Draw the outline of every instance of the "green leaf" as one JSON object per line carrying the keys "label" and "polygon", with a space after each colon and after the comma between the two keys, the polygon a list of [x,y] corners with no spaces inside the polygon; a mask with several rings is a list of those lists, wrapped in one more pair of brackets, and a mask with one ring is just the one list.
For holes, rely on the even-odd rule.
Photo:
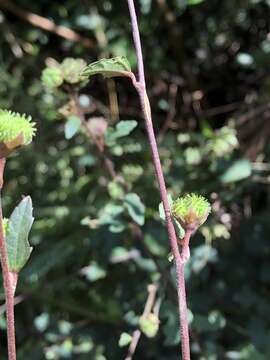
{"label": "green leaf", "polygon": [[120,184],[119,183],[115,181],[110,181],[108,185],[108,191],[112,199],[119,199],[123,198],[124,194],[124,192]]}
{"label": "green leaf", "polygon": [[70,84],[74,84],[78,83],[81,79],[81,73],[84,68],[85,68],[86,64],[86,63],[83,59],[67,58],[62,62],[61,67],[61,69],[63,73],[64,80]]}
{"label": "green leaf", "polygon": [[61,69],[60,69],[56,67],[48,67],[43,70],[42,73],[41,79],[44,86],[50,89],[54,89],[62,85],[63,81],[63,75]]}
{"label": "green leaf", "polygon": [[225,319],[221,313],[217,311],[211,311],[208,316],[200,315],[195,315],[192,323],[192,327],[198,331],[201,332],[216,331],[220,329],[225,327],[226,323]]}
{"label": "green leaf", "polygon": [[35,282],[41,278],[47,276],[48,272],[60,265],[64,264],[75,250],[73,244],[69,242],[68,244],[66,240],[62,240],[61,242],[55,242],[52,246],[47,249],[45,249],[41,252],[35,252],[33,259],[27,268],[23,271],[23,275],[25,279],[29,282]]}
{"label": "green leaf", "polygon": [[176,315],[177,310],[176,306],[172,303],[168,301],[165,301],[162,303],[160,315],[162,318],[162,323],[165,325],[161,326],[165,336],[165,340],[164,344],[168,346],[173,346],[177,345],[180,341],[179,321]]}
{"label": "green leaf", "polygon": [[190,6],[197,5],[205,1],[206,0],[188,0],[188,5]]}
{"label": "green leaf", "polygon": [[78,131],[80,129],[81,123],[79,118],[73,115],[69,117],[66,123],[65,124],[65,137],[67,140],[72,138]]}
{"label": "green leaf", "polygon": [[116,77],[123,76],[130,76],[131,70],[130,64],[125,56],[118,56],[118,57],[107,59],[100,59],[100,60],[90,64],[86,67],[85,68],[82,73],[82,76],[87,76],[89,77],[97,74],[101,74],[102,75],[106,78]]}
{"label": "green leaf", "polygon": [[128,120],[124,121],[121,121],[117,124],[115,128],[110,127],[106,129],[105,137],[105,141],[108,146],[112,146],[115,145],[117,139],[129,135],[136,127],[138,123],[134,120]]}
{"label": "green leaf", "polygon": [[86,276],[87,280],[91,282],[93,282],[103,278],[106,277],[106,271],[102,268],[94,261],[92,261],[89,266],[86,267],[81,270],[81,274]]}
{"label": "green leaf", "polygon": [[119,347],[124,347],[130,344],[131,340],[132,340],[132,336],[129,334],[125,332],[123,332],[120,337],[118,344],[119,344]]}
{"label": "green leaf", "polygon": [[112,204],[114,203],[108,203],[104,208],[99,211],[99,224],[102,225],[109,225],[109,230],[114,233],[119,233],[123,231],[125,227],[125,225],[121,216],[124,211],[124,210],[123,206]]}
{"label": "green leaf", "polygon": [[32,207],[32,202],[31,198],[27,195],[13,211],[8,222],[8,226],[5,238],[7,248],[9,268],[10,271],[19,273],[24,266],[28,260],[32,251],[32,246],[31,248],[28,240],[28,236],[34,219],[32,215],[33,208]]}
{"label": "green leaf", "polygon": [[[163,208],[163,204],[164,203],[160,202],[159,207],[159,215],[161,219],[161,220],[165,221],[166,220],[165,215],[164,206]],[[169,193],[168,196],[168,200],[170,208],[171,208],[172,204],[173,204],[173,200],[171,195]]]}
{"label": "green leaf", "polygon": [[129,135],[136,127],[138,123],[134,120],[127,120],[125,121],[121,121],[116,125],[116,129],[115,133],[116,133],[118,138],[121,137],[123,137]]}
{"label": "green leaf", "polygon": [[[182,239],[184,236],[185,232],[183,228],[179,222],[174,218],[173,219],[173,220],[176,230],[177,233],[179,238]],[[159,215],[162,221],[166,222],[164,207],[162,202],[160,202],[159,207]],[[171,195],[169,193],[168,196],[168,200],[170,208],[170,210],[173,204],[173,200]]]}
{"label": "green leaf", "polygon": [[246,159],[242,159],[234,162],[224,173],[220,178],[222,183],[230,183],[239,181],[244,179],[250,176],[252,171],[252,169],[250,161]]}
{"label": "green leaf", "polygon": [[138,195],[134,193],[130,193],[125,196],[124,204],[126,205],[129,214],[134,221],[138,224],[142,226],[144,224],[145,220],[145,206]]}

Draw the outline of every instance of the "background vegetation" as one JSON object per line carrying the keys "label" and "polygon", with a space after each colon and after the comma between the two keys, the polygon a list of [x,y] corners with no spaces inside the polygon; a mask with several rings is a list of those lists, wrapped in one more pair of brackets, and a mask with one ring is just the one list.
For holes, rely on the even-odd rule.
{"label": "background vegetation", "polygon": [[[69,118],[73,111],[62,107],[68,103],[70,94],[67,89],[48,89],[41,80],[42,70],[55,59],[61,63],[67,57],[82,58],[88,63],[107,56],[126,55],[134,68],[136,66],[126,2],[113,0],[83,1],[66,0],[61,2],[16,0],[12,3],[1,0],[0,8],[0,106],[33,115],[39,132],[33,145],[25,149],[20,157],[13,155],[7,165],[4,194],[4,211],[7,216],[23,194],[32,196],[36,221],[30,238],[35,248],[31,259],[21,276],[16,300],[17,334],[20,359],[75,359],[116,360],[124,358],[127,351],[124,343],[136,328],[145,305],[149,284],[159,284],[154,309],[160,321],[158,332],[150,339],[152,327],[145,329],[136,352],[135,359],[175,360],[179,358],[179,345],[177,303],[169,245],[165,229],[158,215],[159,197],[137,95],[127,79],[105,81],[97,76],[85,87],[79,89],[79,101],[87,120],[96,117],[110,125],[112,137],[103,151],[99,151],[94,141]],[[189,302],[193,359],[270,359],[270,264],[269,183],[270,179],[269,112],[270,0],[264,0],[166,0],[139,0],[138,4],[150,99],[168,188],[174,197],[191,190],[209,197],[213,205],[211,217],[192,240],[191,254],[186,273]],[[116,126],[120,120],[136,120],[138,124],[129,136],[118,137]],[[6,346],[4,309],[0,307],[0,325],[1,359]],[[106,167],[103,154],[112,161],[117,175],[112,179]],[[33,13],[41,15],[35,27]],[[1,288],[0,296],[3,303],[4,296]]]}

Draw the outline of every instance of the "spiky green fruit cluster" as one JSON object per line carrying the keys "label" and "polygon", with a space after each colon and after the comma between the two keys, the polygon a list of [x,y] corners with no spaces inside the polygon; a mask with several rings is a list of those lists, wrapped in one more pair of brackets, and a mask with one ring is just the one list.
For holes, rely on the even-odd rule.
{"label": "spiky green fruit cluster", "polygon": [[22,116],[21,114],[6,110],[0,110],[0,157],[5,157],[17,147],[23,145],[27,145],[31,143],[32,139],[36,132],[35,123],[32,122],[32,118],[23,114]]}
{"label": "spiky green fruit cluster", "polygon": [[191,193],[177,199],[173,201],[172,208],[172,214],[177,221],[186,229],[196,230],[197,228],[205,222],[211,210],[211,206],[207,199],[200,195],[195,194]]}

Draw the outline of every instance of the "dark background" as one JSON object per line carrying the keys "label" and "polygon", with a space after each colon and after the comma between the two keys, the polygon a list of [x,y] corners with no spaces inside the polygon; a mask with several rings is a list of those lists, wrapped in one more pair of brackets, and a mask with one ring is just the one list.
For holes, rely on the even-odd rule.
{"label": "dark background", "polygon": [[[127,184],[121,188],[118,181],[111,181],[96,146],[81,131],[70,139],[65,139],[66,119],[57,112],[69,99],[65,89],[48,90],[42,83],[40,75],[51,57],[60,62],[67,57],[82,58],[88,63],[107,56],[126,55],[135,71],[136,67],[127,4],[121,0],[78,1],[14,0],[12,4],[0,0],[0,106],[31,115],[37,124],[38,132],[33,144],[11,156],[7,164],[3,197],[4,212],[7,217],[23,195],[31,194],[34,205],[35,224],[30,238],[35,248],[30,260],[20,277],[17,293],[16,320],[18,351],[18,359],[76,359],[115,360],[124,359],[127,349],[118,345],[122,333],[131,333],[136,329],[147,298],[147,285],[157,281],[159,285],[155,307],[160,321],[159,332],[152,338],[142,335],[134,359],[179,360],[178,310],[172,265],[168,260],[170,250],[165,228],[158,216],[159,196],[137,95],[127,79],[104,80],[98,75],[78,91],[89,106],[85,117],[103,116],[111,126],[122,120],[138,120],[138,125],[128,137],[124,137],[106,150],[119,176]],[[191,338],[192,359],[270,359],[270,267],[269,263],[270,243],[269,194],[270,171],[269,124],[270,58],[270,0],[142,0],[137,1],[146,71],[146,78],[166,181],[173,197],[192,191],[205,195],[212,202],[213,210],[207,222],[192,239],[191,256],[186,272]],[[141,228],[122,202],[120,192],[138,194],[145,208],[138,221],[146,223]],[[0,307],[0,325],[1,359],[5,359],[6,341],[3,307]],[[68,27],[81,36],[72,41],[65,38]],[[57,33],[60,29],[54,26],[49,33],[46,18],[63,27],[60,37]],[[32,13],[42,16],[34,27]],[[115,205],[123,212],[118,218],[115,213]],[[3,304],[4,298],[2,289],[0,295]]]}

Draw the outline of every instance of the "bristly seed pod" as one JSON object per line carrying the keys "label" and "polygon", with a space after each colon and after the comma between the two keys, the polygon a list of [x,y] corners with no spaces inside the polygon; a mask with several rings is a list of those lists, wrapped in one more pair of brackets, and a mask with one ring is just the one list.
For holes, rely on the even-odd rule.
{"label": "bristly seed pod", "polygon": [[16,148],[23,145],[27,145],[31,143],[32,139],[36,132],[35,123],[32,122],[31,116],[28,116],[6,110],[0,110],[0,158],[6,157],[8,155]]}
{"label": "bristly seed pod", "polygon": [[190,230],[194,231],[201,225],[205,222],[208,216],[211,211],[211,206],[207,199],[202,196],[192,193],[193,194],[188,194],[173,201],[172,208],[172,214],[177,221],[183,226],[185,230]]}

